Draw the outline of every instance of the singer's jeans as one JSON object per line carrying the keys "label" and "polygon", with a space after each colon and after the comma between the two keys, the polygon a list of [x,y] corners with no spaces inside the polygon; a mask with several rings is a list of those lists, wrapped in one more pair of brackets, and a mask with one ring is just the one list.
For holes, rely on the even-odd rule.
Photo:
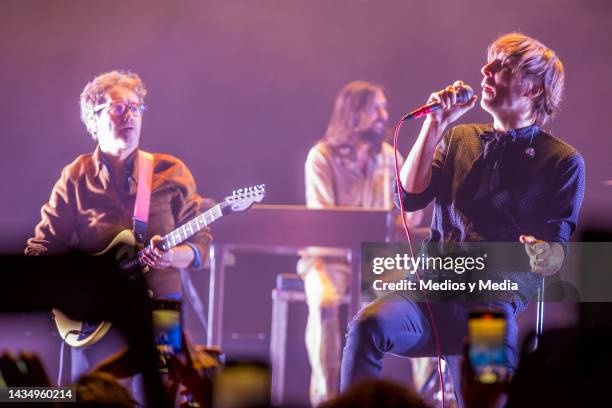
{"label": "singer's jeans", "polygon": [[[345,391],[351,385],[361,380],[380,376],[384,354],[389,353],[409,357],[421,357],[436,356],[436,344],[432,328],[430,324],[425,304],[417,303],[398,293],[392,293],[371,303],[360,311],[349,325],[346,344],[344,349],[341,370],[341,391]],[[470,310],[477,307],[506,313],[507,325],[505,344],[507,360],[512,371],[517,365],[517,348],[518,330],[512,305],[504,302],[468,303],[431,302],[430,306],[438,329],[441,353],[448,363],[459,405],[463,406],[460,390],[460,380],[461,364],[464,342],[467,337],[467,321]]]}

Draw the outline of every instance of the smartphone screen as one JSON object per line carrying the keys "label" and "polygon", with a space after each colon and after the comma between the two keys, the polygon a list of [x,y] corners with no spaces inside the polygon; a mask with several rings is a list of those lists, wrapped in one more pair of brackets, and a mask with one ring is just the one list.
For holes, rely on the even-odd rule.
{"label": "smartphone screen", "polygon": [[168,372],[168,355],[176,355],[182,351],[182,325],[181,302],[177,300],[161,299],[154,299],[153,316],[153,320],[155,340],[158,351],[158,369],[162,372]]}
{"label": "smartphone screen", "polygon": [[504,341],[506,330],[506,320],[503,312],[471,312],[468,320],[469,340],[469,359],[475,373],[476,380],[482,383],[491,383],[502,382],[506,380],[508,375],[507,361],[505,352]]}

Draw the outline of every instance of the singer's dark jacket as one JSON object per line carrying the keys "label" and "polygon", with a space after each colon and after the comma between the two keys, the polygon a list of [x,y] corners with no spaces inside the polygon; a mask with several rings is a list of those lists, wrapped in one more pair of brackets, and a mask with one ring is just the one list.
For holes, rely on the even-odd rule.
{"label": "singer's dark jacket", "polygon": [[[431,183],[425,191],[417,194],[410,194],[401,189],[402,199],[406,211],[420,210],[435,198],[429,242],[517,242],[521,234],[532,235],[539,239],[550,242],[567,243],[576,226],[585,188],[585,165],[581,154],[568,144],[539,129],[536,125],[499,134],[494,133],[491,124],[470,124],[456,126],[445,133],[434,155]],[[534,273],[520,279],[528,279],[520,289],[531,293],[524,293],[521,303],[530,298],[537,286]],[[485,159],[485,147],[493,135],[496,139],[499,148],[494,162]],[[399,208],[399,197],[395,193],[394,201]]]}

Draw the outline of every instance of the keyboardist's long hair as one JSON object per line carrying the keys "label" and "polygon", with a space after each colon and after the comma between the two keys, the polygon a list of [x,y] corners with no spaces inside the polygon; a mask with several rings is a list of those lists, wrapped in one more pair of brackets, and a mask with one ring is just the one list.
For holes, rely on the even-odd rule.
{"label": "keyboardist's long hair", "polygon": [[335,147],[346,145],[352,145],[358,135],[354,131],[358,125],[360,112],[368,107],[374,98],[377,92],[384,92],[382,86],[371,82],[358,80],[351,82],[344,86],[337,96],[335,101],[334,108],[331,118],[323,139],[326,142]]}

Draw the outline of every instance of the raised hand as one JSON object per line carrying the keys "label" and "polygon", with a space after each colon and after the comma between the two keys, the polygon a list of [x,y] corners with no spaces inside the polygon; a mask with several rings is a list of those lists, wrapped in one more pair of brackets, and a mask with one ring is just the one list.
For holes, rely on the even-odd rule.
{"label": "raised hand", "polygon": [[445,127],[458,119],[475,106],[478,96],[474,94],[466,103],[457,103],[457,96],[459,89],[464,86],[463,82],[459,80],[438,92],[432,93],[427,103],[439,102],[442,106],[442,108],[431,113],[428,116],[430,120],[440,123]]}

